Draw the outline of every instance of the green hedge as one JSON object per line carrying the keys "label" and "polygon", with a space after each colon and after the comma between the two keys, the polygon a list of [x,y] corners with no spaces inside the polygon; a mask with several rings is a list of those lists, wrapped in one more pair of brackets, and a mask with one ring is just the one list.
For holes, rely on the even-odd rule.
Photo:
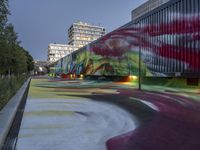
{"label": "green hedge", "polygon": [[25,75],[22,75],[18,76],[0,76],[0,110],[5,106],[11,97],[15,94],[25,81],[27,78],[27,76]]}

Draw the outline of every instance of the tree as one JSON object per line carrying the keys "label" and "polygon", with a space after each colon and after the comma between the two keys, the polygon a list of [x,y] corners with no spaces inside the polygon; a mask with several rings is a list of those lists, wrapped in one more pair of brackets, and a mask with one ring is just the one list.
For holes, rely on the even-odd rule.
{"label": "tree", "polygon": [[3,30],[7,22],[7,16],[9,15],[8,4],[8,0],[0,0],[0,32],[2,35],[3,31]]}
{"label": "tree", "polygon": [[[20,71],[17,71],[17,69],[21,69],[15,65],[19,65],[17,64],[23,61],[20,59],[24,59],[23,55],[24,55],[19,45],[20,42],[18,42],[17,37],[18,39],[17,34],[14,30],[14,28],[12,24],[8,24],[5,28],[4,33],[5,40],[7,47],[6,51],[4,51],[4,53],[7,65],[6,64],[8,74],[15,73],[19,74]],[[22,66],[23,68],[23,64],[21,64]]]}
{"label": "tree", "polygon": [[27,69],[29,73],[31,71],[34,70],[34,65],[33,58],[29,53],[28,51],[25,51],[27,58]]}
{"label": "tree", "polygon": [[6,60],[7,60],[5,56],[6,55],[7,47],[8,49],[6,42],[5,43],[4,30],[6,25],[7,19],[7,15],[9,14],[8,7],[8,1],[6,0],[0,0],[0,73],[4,73],[6,71],[6,67],[5,67],[7,63],[6,64]]}
{"label": "tree", "polygon": [[8,8],[8,0],[0,0],[0,74],[9,74],[7,75],[14,74],[20,74],[28,72],[34,69],[33,60],[32,56],[22,47],[21,48],[20,43],[18,40],[18,36],[14,29],[14,27],[12,24],[8,24],[7,21],[7,16],[10,14]]}

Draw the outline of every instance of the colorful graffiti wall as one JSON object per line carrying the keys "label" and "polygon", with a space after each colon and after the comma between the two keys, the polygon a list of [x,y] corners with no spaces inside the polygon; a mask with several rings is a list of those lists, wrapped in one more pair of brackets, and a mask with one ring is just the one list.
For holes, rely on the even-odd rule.
{"label": "colorful graffiti wall", "polygon": [[166,7],[159,10],[158,11],[141,18],[134,22],[131,22],[116,30],[104,36],[98,40],[61,59],[56,64],[56,73],[74,74],[116,76],[138,75],[139,59],[139,52],[141,49],[141,68],[143,76],[200,76],[200,4],[199,0],[192,0],[192,2],[187,5],[187,0],[183,0],[175,3],[166,4]]}

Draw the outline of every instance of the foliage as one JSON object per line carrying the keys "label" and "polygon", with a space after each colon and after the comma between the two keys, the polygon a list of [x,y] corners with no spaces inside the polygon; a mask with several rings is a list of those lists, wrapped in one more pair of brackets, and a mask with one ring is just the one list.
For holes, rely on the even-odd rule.
{"label": "foliage", "polygon": [[0,33],[2,33],[2,31],[7,21],[7,15],[9,14],[8,5],[8,0],[0,0]]}
{"label": "foliage", "polygon": [[2,109],[9,100],[16,92],[21,86],[27,78],[26,75],[22,75],[18,76],[1,76],[0,79],[0,110]]}
{"label": "foliage", "polygon": [[26,79],[25,76],[34,68],[33,63],[33,59],[31,55],[22,47],[21,48],[20,43],[18,39],[18,36],[14,29],[14,26],[7,21],[7,16],[10,14],[8,8],[8,0],[0,0],[0,109],[7,103],[9,99],[13,96],[23,83]]}
{"label": "foliage", "polygon": [[9,15],[8,4],[8,0],[0,0],[0,74],[7,75],[15,74],[16,75],[29,72],[29,71],[33,70],[34,66],[33,65],[33,59],[29,53],[22,47],[21,48],[20,43],[18,40],[18,36],[14,29],[14,26],[11,24],[7,23],[7,16]]}

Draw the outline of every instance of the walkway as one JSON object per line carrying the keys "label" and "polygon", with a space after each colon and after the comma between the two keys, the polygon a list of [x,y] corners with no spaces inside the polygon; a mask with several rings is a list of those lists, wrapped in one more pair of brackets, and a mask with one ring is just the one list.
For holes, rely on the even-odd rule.
{"label": "walkway", "polygon": [[[104,93],[117,93],[116,90],[106,90],[96,87],[99,86],[103,86],[103,84],[94,84],[90,82],[74,81],[49,81],[46,79],[33,79],[31,83],[30,89],[24,114],[18,139],[17,149],[22,150],[62,150],[66,149],[73,150],[105,150],[106,146],[105,144],[107,140],[118,135],[129,132],[135,128],[135,120],[132,115],[123,109],[117,106],[106,103],[94,101],[88,98],[79,97],[79,95],[90,95],[95,92]],[[93,88],[86,86],[91,86],[92,84]]]}
{"label": "walkway", "polygon": [[187,89],[179,88],[173,88],[157,86],[143,86],[144,91],[138,91],[136,87],[131,83],[120,83],[93,81],[85,81],[81,80],[67,81],[40,79],[32,79],[28,100],[23,118],[18,140],[17,147],[20,150],[41,150],[45,149],[52,150],[61,150],[65,149],[74,150],[132,150],[136,149],[143,150],[200,150],[200,102],[200,89],[196,88]]}

